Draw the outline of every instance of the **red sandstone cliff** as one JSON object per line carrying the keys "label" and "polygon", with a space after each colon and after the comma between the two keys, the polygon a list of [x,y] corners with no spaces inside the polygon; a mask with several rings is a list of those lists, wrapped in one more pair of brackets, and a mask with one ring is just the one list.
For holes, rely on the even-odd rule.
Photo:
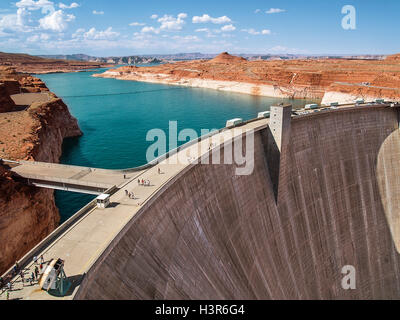
{"label": "red sandstone cliff", "polygon": [[[40,189],[27,186],[16,181],[4,167],[0,165],[0,242],[2,246],[0,253],[0,274],[7,270],[15,261],[21,257],[58,226],[59,218],[58,210],[55,205],[54,194],[51,190]],[[71,116],[67,107],[61,99],[52,95],[51,101],[44,103],[33,103],[26,111],[0,113],[0,158],[33,160],[49,162],[58,162],[62,152],[61,147],[64,138],[81,135],[77,120]],[[28,77],[18,81],[21,87],[33,82]],[[44,83],[39,83],[39,79],[32,78],[39,88],[46,90]],[[36,88],[33,84],[28,88]]]}
{"label": "red sandstone cliff", "polygon": [[106,67],[112,66],[108,64],[94,62],[78,61],[69,60],[50,59],[33,56],[27,54],[23,54],[7,53],[0,52],[0,65],[7,66],[11,66],[15,67],[18,72],[29,73],[49,73],[74,72],[97,68]]}
{"label": "red sandstone cliff", "polygon": [[15,106],[14,102],[13,101],[10,97],[7,91],[7,89],[4,83],[0,83],[0,113],[4,112],[8,112],[12,110]]}
{"label": "red sandstone cliff", "polygon": [[371,97],[382,97],[388,99],[400,99],[400,62],[399,55],[390,56],[385,60],[318,59],[258,61],[248,61],[242,58],[232,56],[225,52],[211,60],[186,61],[150,67],[123,67],[94,76],[115,78],[123,80],[131,80],[184,85],[198,87],[204,87],[222,90],[277,97],[302,98],[323,99],[327,91],[350,96]]}

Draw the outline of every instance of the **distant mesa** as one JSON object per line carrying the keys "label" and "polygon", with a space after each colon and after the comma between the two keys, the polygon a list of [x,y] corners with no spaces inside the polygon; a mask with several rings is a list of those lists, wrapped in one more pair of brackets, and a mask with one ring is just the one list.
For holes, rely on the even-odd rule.
{"label": "distant mesa", "polygon": [[400,62],[400,54],[395,54],[393,55],[387,56],[386,60],[393,61],[395,61]]}
{"label": "distant mesa", "polygon": [[248,61],[245,58],[231,55],[227,52],[223,52],[214,58],[209,61],[209,63],[238,63]]}

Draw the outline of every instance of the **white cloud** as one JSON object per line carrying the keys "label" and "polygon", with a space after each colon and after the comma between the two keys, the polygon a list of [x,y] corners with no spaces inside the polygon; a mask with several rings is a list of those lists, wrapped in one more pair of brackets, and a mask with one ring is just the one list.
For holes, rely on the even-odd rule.
{"label": "white cloud", "polygon": [[259,31],[256,30],[252,28],[248,29],[243,29],[240,31],[246,32],[252,35],[270,35],[271,33],[271,31],[267,29],[266,29]]}
{"label": "white cloud", "polygon": [[195,32],[209,32],[211,31],[207,28],[198,28],[200,29],[196,29]]}
{"label": "white cloud", "polygon": [[300,49],[296,48],[290,48],[283,46],[277,45],[277,46],[267,49],[263,50],[268,53],[279,54],[283,54],[281,53],[288,54],[307,54],[311,53],[307,50]]}
{"label": "white cloud", "polygon": [[160,32],[160,30],[153,27],[145,27],[143,28],[142,28],[141,32],[144,33],[152,33],[159,34]]}
{"label": "white cloud", "polygon": [[161,22],[160,30],[164,30],[173,31],[181,30],[183,26],[185,23],[184,19],[188,18],[186,13],[180,13],[176,18],[173,16],[169,15],[165,15],[157,20],[160,24]]}
{"label": "white cloud", "polygon": [[104,11],[99,11],[93,10],[92,14],[93,13],[95,15],[104,15]]}
{"label": "white cloud", "polygon": [[153,20],[158,18],[158,15],[156,14],[154,14],[149,18],[153,19]]}
{"label": "white cloud", "polygon": [[[69,22],[74,21],[75,16],[71,14],[66,14],[61,10],[55,10],[53,2],[46,0],[20,0],[14,4],[18,8],[16,13],[4,15],[0,18],[0,29],[10,30],[16,32],[30,32],[42,30],[49,30],[59,32],[64,31],[67,27]],[[33,15],[33,11],[38,11],[39,9],[44,16],[42,18],[38,19],[37,15]],[[73,3],[69,6],[74,7],[76,3]],[[35,40],[35,38],[30,37],[30,40]]]}
{"label": "white cloud", "polygon": [[54,11],[54,3],[50,1],[46,0],[37,0],[36,2],[33,0],[20,0],[14,5],[19,8],[26,9],[32,11],[42,9],[42,12],[45,13],[49,11]]}
{"label": "white cloud", "polygon": [[[117,37],[121,34],[112,30],[112,27],[110,27],[103,31],[97,31],[96,28],[93,27],[87,32],[83,34],[83,37],[88,40],[106,40],[118,38]],[[78,32],[79,28],[77,31]]]}
{"label": "white cloud", "polygon": [[173,36],[172,39],[177,40],[178,40],[185,42],[194,41],[196,42],[201,40],[196,36],[190,35],[185,36],[181,36],[175,35],[177,36]]}
{"label": "white cloud", "polygon": [[62,10],[58,10],[48,14],[48,15],[43,18],[39,20],[39,23],[41,28],[46,30],[50,30],[60,32],[64,31],[67,27],[69,22],[74,20],[75,16],[71,14],[64,14]]}
{"label": "white cloud", "polygon": [[133,22],[128,25],[133,26],[144,26],[145,24],[146,23]]}
{"label": "white cloud", "polygon": [[261,12],[261,9],[257,9],[253,12],[255,13],[256,13],[256,14]]}
{"label": "white cloud", "polygon": [[286,11],[287,10],[276,8],[271,8],[267,11],[265,12],[268,14],[281,13]]}
{"label": "white cloud", "polygon": [[26,17],[30,15],[30,14],[26,8],[19,8],[15,14],[8,14],[3,16],[0,20],[0,28],[3,29],[21,32],[29,32],[33,30],[32,27],[26,25],[27,20]]}
{"label": "white cloud", "polygon": [[42,33],[40,37],[40,39],[46,41],[50,39],[50,35]]}
{"label": "white cloud", "polygon": [[221,28],[221,31],[224,32],[231,32],[236,30],[236,27],[231,24],[230,25],[226,25]]}
{"label": "white cloud", "polygon": [[210,38],[214,38],[217,36],[213,33],[221,33],[221,30],[217,29],[218,30],[211,30],[208,28],[198,28],[200,29],[196,29],[195,32],[202,32],[206,33],[206,37]]}
{"label": "white cloud", "polygon": [[37,34],[27,38],[27,41],[30,42],[36,42],[40,40],[45,41],[49,40],[50,38],[51,37],[47,34],[46,34],[43,33],[39,35]]}
{"label": "white cloud", "polygon": [[194,16],[192,19],[192,23],[209,23],[220,24],[229,23],[233,21],[228,17],[226,16],[217,17],[219,18],[214,18],[208,15],[208,14],[204,14],[201,16]]}
{"label": "white cloud", "polygon": [[28,37],[27,40],[29,42],[37,42],[39,39],[39,35],[33,35],[35,36]]}
{"label": "white cloud", "polygon": [[240,31],[246,32],[252,35],[258,35],[261,33],[252,28],[249,29],[243,29]]}
{"label": "white cloud", "polygon": [[63,3],[59,3],[59,8],[64,9],[69,9],[78,8],[80,5],[78,3],[74,2],[69,5],[69,6]]}
{"label": "white cloud", "polygon": [[85,31],[85,29],[84,28],[80,28],[76,30],[74,34],[72,34],[72,38],[79,38]]}

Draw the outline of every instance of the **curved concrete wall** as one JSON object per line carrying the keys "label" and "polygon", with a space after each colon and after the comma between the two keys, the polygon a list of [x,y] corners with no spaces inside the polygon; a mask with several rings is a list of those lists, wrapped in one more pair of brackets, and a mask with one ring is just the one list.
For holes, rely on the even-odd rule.
{"label": "curved concrete wall", "polygon": [[[275,199],[268,167],[268,128],[257,132],[255,136],[255,170],[251,176],[235,176],[235,167],[231,165],[196,165],[183,172],[145,206],[114,240],[89,271],[76,294],[75,299],[363,299],[400,298],[400,258],[391,235],[396,235],[398,228],[390,226],[399,211],[400,179],[396,178],[400,153],[397,111],[389,108],[373,107],[293,118],[289,148],[282,154],[277,201]],[[341,288],[342,268],[346,265],[353,265],[356,270],[356,289],[347,291]]]}

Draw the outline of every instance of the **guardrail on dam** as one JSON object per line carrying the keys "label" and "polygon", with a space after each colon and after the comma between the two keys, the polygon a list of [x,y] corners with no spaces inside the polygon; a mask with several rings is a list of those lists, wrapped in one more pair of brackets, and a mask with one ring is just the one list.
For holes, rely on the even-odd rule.
{"label": "guardrail on dam", "polygon": [[[378,106],[352,107],[296,117],[292,119],[290,139],[286,149],[281,152],[278,192],[276,202],[268,165],[268,128],[258,131],[255,136],[255,172],[250,176],[234,176],[235,165],[194,165],[181,172],[146,204],[142,209],[123,229],[88,271],[76,295],[75,299],[369,299],[400,299],[400,256],[395,246],[399,246],[400,181],[397,177],[400,171],[400,141],[397,108]],[[354,266],[356,273],[356,290],[344,290],[341,284],[343,278],[342,269],[346,265]]]}
{"label": "guardrail on dam", "polygon": [[[235,175],[236,165],[194,164],[170,167],[162,161],[137,174],[127,185],[136,185],[136,180],[144,175],[162,179],[157,187],[134,189],[140,202],[125,199],[124,186],[112,197],[115,207],[101,211],[87,212],[45,251],[46,256],[66,258],[67,275],[80,281],[67,298],[84,299],[400,299],[400,293],[400,181],[397,177],[400,169],[400,145],[398,109],[386,104],[368,104],[360,106],[347,106],[292,117],[290,122],[290,112],[271,110],[271,119],[246,122],[243,127],[254,128],[254,172],[248,176]],[[355,266],[356,287],[353,291],[342,288],[343,266]],[[31,294],[25,286],[20,294],[33,298],[47,298],[35,290]],[[156,174],[159,167],[167,172],[163,175]],[[213,150],[203,155],[211,158]],[[243,151],[247,140],[243,138]]]}

